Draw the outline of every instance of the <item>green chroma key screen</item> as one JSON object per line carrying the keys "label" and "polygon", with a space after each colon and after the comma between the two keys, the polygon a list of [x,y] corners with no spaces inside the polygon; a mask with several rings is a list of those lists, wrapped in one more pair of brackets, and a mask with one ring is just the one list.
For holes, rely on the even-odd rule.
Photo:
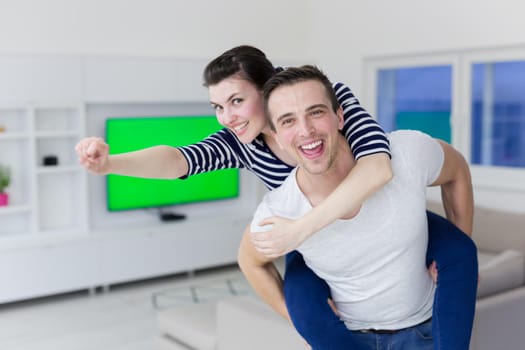
{"label": "green chroma key screen", "polygon": [[[227,169],[191,176],[183,180],[177,179],[146,179],[115,175],[107,175],[107,207],[109,211],[116,211],[166,206],[187,203],[233,198],[239,196],[239,169]],[[158,145],[182,146],[198,142],[221,128],[214,116],[178,116],[171,117],[107,118],[106,123],[106,139],[110,149],[110,154],[115,154],[133,151]]]}

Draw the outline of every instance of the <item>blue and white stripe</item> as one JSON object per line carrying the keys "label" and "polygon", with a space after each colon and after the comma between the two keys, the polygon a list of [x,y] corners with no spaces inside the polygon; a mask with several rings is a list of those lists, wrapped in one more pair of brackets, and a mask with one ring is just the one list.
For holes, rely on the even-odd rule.
{"label": "blue and white stripe", "polygon": [[[227,129],[222,129],[198,143],[189,146],[179,147],[179,149],[187,159],[189,168],[188,176],[206,172],[229,168],[244,168],[253,173],[261,179],[270,190],[279,187],[289,174],[293,168],[276,158],[262,138],[258,138],[249,144],[242,144],[232,132]],[[343,133],[348,141],[355,158],[359,159],[360,157],[376,153],[386,153],[390,155],[389,142],[384,132],[374,119],[363,109],[358,100],[353,94],[348,86],[341,83],[335,83],[334,88],[339,102],[343,109],[344,119]]]}

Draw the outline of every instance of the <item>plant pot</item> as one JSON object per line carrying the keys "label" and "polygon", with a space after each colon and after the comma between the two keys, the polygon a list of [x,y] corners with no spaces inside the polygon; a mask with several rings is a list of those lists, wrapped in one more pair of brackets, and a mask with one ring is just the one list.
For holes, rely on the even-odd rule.
{"label": "plant pot", "polygon": [[7,206],[8,204],[8,199],[9,197],[7,193],[3,192],[1,192],[0,195],[0,207],[3,206]]}

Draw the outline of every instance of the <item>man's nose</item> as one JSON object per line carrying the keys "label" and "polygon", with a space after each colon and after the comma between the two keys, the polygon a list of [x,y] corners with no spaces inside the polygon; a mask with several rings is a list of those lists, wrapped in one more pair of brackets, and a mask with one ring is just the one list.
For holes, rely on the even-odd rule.
{"label": "man's nose", "polygon": [[300,133],[302,136],[308,136],[314,133],[315,128],[314,127],[313,123],[307,118],[306,119],[302,119],[299,123]]}

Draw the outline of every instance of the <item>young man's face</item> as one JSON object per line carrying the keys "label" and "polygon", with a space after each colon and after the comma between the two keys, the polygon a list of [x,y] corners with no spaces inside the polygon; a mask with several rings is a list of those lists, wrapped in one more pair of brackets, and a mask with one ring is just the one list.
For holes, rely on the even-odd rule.
{"label": "young man's face", "polygon": [[298,165],[311,174],[321,174],[327,171],[332,166],[337,150],[337,142],[339,135],[339,131],[343,124],[342,110],[340,108],[335,112],[322,84],[314,79],[289,85],[279,87],[271,93],[268,102],[268,109],[276,130],[276,139],[280,146],[297,160]]}

